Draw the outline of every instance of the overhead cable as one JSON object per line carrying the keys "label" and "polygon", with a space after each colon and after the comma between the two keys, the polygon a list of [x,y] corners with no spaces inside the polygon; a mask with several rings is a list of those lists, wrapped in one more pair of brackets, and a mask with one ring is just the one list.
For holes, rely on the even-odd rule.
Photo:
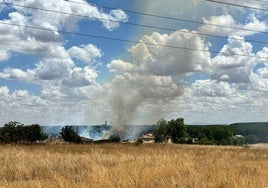
{"label": "overhead cable", "polygon": [[[72,16],[87,18],[92,19],[98,19],[98,20],[114,22],[122,24],[136,26],[148,28],[163,30],[175,32],[176,31],[182,33],[187,33],[199,35],[204,36],[219,38],[227,39],[240,40],[240,41],[244,40],[248,42],[255,43],[264,44],[268,44],[267,42],[254,40],[237,38],[238,37],[230,37],[219,35],[215,35],[206,33],[196,32],[198,31],[193,32],[188,30],[178,30],[170,28],[155,26],[150,25],[133,23],[129,22],[119,21],[108,19],[96,17],[87,16],[83,15],[70,13],[54,10],[41,8],[23,5],[21,5],[10,3],[6,3],[0,2],[0,4],[3,4],[11,6],[32,9],[40,11],[50,12],[54,13],[67,15]],[[182,20],[185,22],[192,22],[190,23],[196,22],[200,24],[220,27],[224,27],[226,28],[244,31],[262,33],[268,34],[268,32],[261,31],[249,29],[238,27],[227,26],[215,24],[206,23],[188,20]]]}
{"label": "overhead cable", "polygon": [[[216,26],[219,27],[233,29],[247,31],[261,33],[268,34],[268,32],[259,30],[250,29],[238,27],[233,26],[229,26],[217,24],[201,22],[202,21],[191,20],[179,18],[172,17],[161,15],[160,15],[149,13],[124,9],[120,9],[121,10],[125,12],[141,15],[153,17],[160,18],[177,21],[181,21],[184,22],[197,24],[202,25]],[[100,8],[108,9],[112,10],[114,9],[118,9],[118,8],[115,7],[101,6],[91,3],[84,3],[71,0],[61,0],[66,2],[78,4],[82,5],[93,6]],[[266,10],[268,11],[267,8]]]}
{"label": "overhead cable", "polygon": [[[260,11],[264,11],[268,12],[268,9],[265,8],[255,7],[244,5],[242,5],[234,3],[220,1],[214,0],[206,0],[204,1],[215,3],[227,5],[234,6],[242,8],[246,8]],[[261,2],[263,2],[262,0]]]}
{"label": "overhead cable", "polygon": [[73,32],[61,30],[44,28],[33,26],[23,25],[21,24],[9,23],[1,21],[0,20],[0,24],[5,25],[20,27],[28,28],[30,29],[47,31],[54,32],[59,32],[59,33],[75,35],[87,37],[103,39],[129,43],[139,44],[143,44],[151,46],[156,46],[160,47],[178,49],[190,51],[205,52],[207,52],[212,53],[224,56],[237,56],[253,58],[259,59],[263,59],[267,60],[268,58],[266,57],[265,57],[250,55],[243,54],[227,53],[219,51],[209,50],[205,49],[187,48],[189,47],[176,46],[161,44],[145,42],[132,40],[127,39],[117,38],[107,36],[95,35],[83,33]]}

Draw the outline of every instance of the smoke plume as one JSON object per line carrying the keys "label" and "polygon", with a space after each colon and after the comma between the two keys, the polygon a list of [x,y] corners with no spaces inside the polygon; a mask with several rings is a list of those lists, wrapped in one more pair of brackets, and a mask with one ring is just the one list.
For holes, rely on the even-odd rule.
{"label": "smoke plume", "polygon": [[112,125],[114,133],[121,135],[124,134],[124,130],[125,126],[129,123],[137,109],[139,107],[146,103],[153,103],[161,105],[165,102],[167,102],[177,96],[182,95],[182,89],[174,83],[171,77],[166,77],[152,76],[126,73],[116,77],[112,82],[112,88],[110,91],[110,102],[112,110]]}
{"label": "smoke plume", "polygon": [[[114,78],[109,84],[109,102],[111,106],[112,114],[112,129],[116,134],[123,135],[124,133],[124,128],[133,117],[139,107],[149,104],[158,108],[162,105],[167,104],[183,94],[183,89],[182,84],[175,83],[174,78],[181,78],[186,74],[190,74],[202,70],[210,61],[210,54],[206,51],[207,47],[202,39],[198,35],[188,32],[181,32],[177,31],[169,35],[165,34],[154,33],[150,36],[145,36],[139,41],[142,42],[130,48],[129,51],[133,58],[132,63],[121,60],[114,60],[106,66],[110,69],[108,70],[115,72],[116,76]],[[204,49],[204,51],[193,51],[182,49],[185,48]],[[171,48],[164,47],[159,45],[174,46],[180,46],[183,48]]]}

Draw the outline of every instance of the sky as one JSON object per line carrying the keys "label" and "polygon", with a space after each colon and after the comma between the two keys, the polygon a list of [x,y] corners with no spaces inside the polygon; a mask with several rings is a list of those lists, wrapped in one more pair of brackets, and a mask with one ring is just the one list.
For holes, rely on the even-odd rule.
{"label": "sky", "polygon": [[162,118],[168,120],[183,117],[186,124],[226,124],[238,122],[268,121],[268,2],[253,0],[230,0],[217,2],[202,0],[144,0],[140,1],[128,0],[101,0],[97,1],[83,0],[49,0],[45,1],[35,0],[0,0],[0,125],[12,121],[18,121],[25,124],[37,123],[41,125],[86,125],[101,124],[105,121],[119,127],[126,124],[136,124],[140,125],[151,124]]}

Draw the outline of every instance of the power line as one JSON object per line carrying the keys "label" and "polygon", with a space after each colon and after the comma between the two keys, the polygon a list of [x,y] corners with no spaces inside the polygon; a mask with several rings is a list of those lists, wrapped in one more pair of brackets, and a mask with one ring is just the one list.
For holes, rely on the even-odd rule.
{"label": "power line", "polygon": [[[125,12],[126,12],[148,16],[156,17],[168,19],[177,20],[177,18],[171,17],[160,15],[149,13],[141,12],[132,10],[124,9],[120,9],[123,10]],[[237,6],[245,8],[256,9],[254,10],[268,11],[268,9],[261,8],[248,6],[240,5],[232,3],[226,3],[221,1],[211,0],[204,0],[206,1],[215,2],[219,3],[226,4],[234,6]],[[87,3],[79,2],[71,0],[62,0],[64,1],[77,4],[84,5],[90,5],[103,8],[112,10],[113,9],[117,9],[116,7],[102,6],[97,5],[92,3]],[[267,3],[268,1],[262,0],[254,0],[256,1],[265,2]]]}
{"label": "power line", "polygon": [[117,41],[122,42],[138,44],[143,44],[152,46],[156,46],[168,48],[178,49],[190,51],[204,52],[208,52],[224,56],[239,56],[252,58],[263,59],[268,59],[267,57],[263,57],[251,55],[239,54],[234,54],[226,53],[218,51],[211,50],[199,49],[185,47],[168,45],[152,43],[138,41],[126,39],[117,38],[105,36],[95,35],[87,34],[83,33],[73,32],[61,30],[52,29],[44,28],[33,26],[22,25],[20,24],[8,23],[0,21],[0,24],[27,28],[36,30],[40,30],[53,32],[57,32],[67,34],[82,36],[86,37],[97,38],[101,39]]}
{"label": "power line", "polygon": [[[79,17],[94,19],[97,19],[105,21],[109,21],[127,25],[137,26],[141,27],[157,29],[171,31],[175,32],[176,31],[182,33],[187,33],[199,35],[204,36],[219,38],[228,39],[232,39],[241,41],[244,40],[248,42],[255,43],[264,44],[268,44],[267,42],[260,41],[247,39],[243,39],[234,37],[230,37],[218,35],[209,34],[205,33],[197,32],[193,32],[186,30],[178,30],[170,28],[154,26],[142,24],[133,23],[129,22],[117,21],[109,19],[88,16],[77,14],[70,13],[59,11],[41,8],[23,5],[14,4],[10,3],[4,3],[0,2],[0,4],[10,5],[10,6],[26,8],[35,10],[49,12],[67,15]],[[259,31],[255,30],[248,29],[237,27],[226,26],[220,25],[215,24],[203,23],[203,25],[208,25],[220,27],[226,27],[230,29],[244,30],[245,31],[255,32],[268,34],[268,32]],[[194,21],[188,20],[183,20],[186,22],[192,22]],[[197,22],[201,24],[203,22]],[[86,4],[84,3],[78,3],[81,4]],[[71,2],[73,1],[69,1],[67,2]]]}
{"label": "power line", "polygon": [[[214,0],[206,0],[204,1],[215,3],[223,4],[227,5],[234,6],[242,8],[246,8],[260,11],[266,11],[267,13],[268,9],[256,7],[249,6],[245,5],[241,5],[233,3],[225,2]],[[263,2],[265,1],[260,1]]]}
{"label": "power line", "polygon": [[[147,13],[143,12],[130,10],[126,9],[121,9],[122,11],[135,14],[147,16],[153,17],[166,19],[170,20],[186,22],[191,23],[202,25],[216,26],[219,27],[227,28],[231,29],[247,31],[261,33],[268,34],[268,32],[258,30],[242,28],[240,27],[231,26],[219,25],[221,24],[205,23],[200,21],[184,19],[180,18],[176,18],[167,16],[159,15],[151,13]],[[118,9],[114,7],[102,6],[96,5],[92,3],[84,3],[71,0],[61,0],[67,2],[72,3],[89,6],[89,5],[94,6],[99,8],[110,9],[108,10]],[[267,8],[266,10],[268,11]]]}

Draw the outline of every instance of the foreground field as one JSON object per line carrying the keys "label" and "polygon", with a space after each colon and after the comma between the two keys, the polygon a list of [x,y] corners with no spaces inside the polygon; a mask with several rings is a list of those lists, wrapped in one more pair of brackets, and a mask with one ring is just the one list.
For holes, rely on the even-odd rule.
{"label": "foreground field", "polygon": [[254,188],[261,187],[268,187],[268,150],[260,148],[225,147],[213,146],[166,145],[151,144],[138,146],[119,144],[106,144],[102,145],[36,145],[30,146],[0,145],[0,187],[47,187],[121,187],[233,187],[250,187]]}

